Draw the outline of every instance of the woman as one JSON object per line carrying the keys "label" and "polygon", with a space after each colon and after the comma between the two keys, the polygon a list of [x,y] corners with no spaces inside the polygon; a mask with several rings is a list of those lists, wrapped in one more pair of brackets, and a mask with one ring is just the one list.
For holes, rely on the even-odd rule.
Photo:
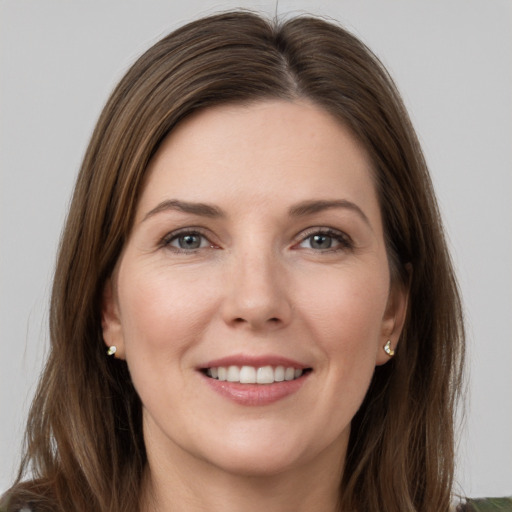
{"label": "woman", "polygon": [[[362,43],[337,26],[313,18],[299,18],[275,25],[253,14],[237,12],[213,16],[186,25],[152,47],[129,70],[104,108],[83,162],[62,240],[53,289],[50,322],[52,349],[28,420],[26,452],[18,480],[1,504],[8,510],[144,511],[159,510],[277,510],[442,511],[450,507],[453,472],[453,415],[460,388],[464,348],[460,301],[429,176],[416,136],[394,85],[378,60]],[[31,481],[21,482],[29,468]]]}

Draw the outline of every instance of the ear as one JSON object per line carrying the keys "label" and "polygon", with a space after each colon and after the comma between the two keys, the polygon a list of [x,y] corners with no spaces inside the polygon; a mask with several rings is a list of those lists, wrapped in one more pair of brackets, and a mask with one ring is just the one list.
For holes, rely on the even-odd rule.
{"label": "ear", "polygon": [[[384,347],[387,341],[390,340],[392,350],[396,350],[402,330],[404,326],[407,314],[407,310],[409,294],[409,283],[403,283],[397,279],[391,286],[385,313],[383,318],[381,334],[381,342],[377,352],[376,366],[384,364],[390,360],[390,356],[385,352]],[[409,276],[412,275],[408,267]]]}
{"label": "ear", "polygon": [[124,359],[124,340],[119,311],[119,307],[115,293],[114,286],[112,278],[109,278],[105,284],[102,297],[101,320],[102,324],[103,340],[107,347],[116,346],[115,358]]}

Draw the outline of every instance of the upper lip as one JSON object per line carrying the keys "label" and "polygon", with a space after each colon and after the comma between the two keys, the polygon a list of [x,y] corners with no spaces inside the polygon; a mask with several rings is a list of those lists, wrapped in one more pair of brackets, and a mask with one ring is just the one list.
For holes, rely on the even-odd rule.
{"label": "upper lip", "polygon": [[244,366],[251,366],[257,368],[267,366],[271,366],[275,367],[279,366],[288,367],[292,367],[296,369],[303,369],[310,368],[310,366],[289,358],[277,355],[268,355],[254,356],[239,354],[237,355],[232,355],[209,361],[203,365],[198,366],[201,369],[235,366],[241,367]]}

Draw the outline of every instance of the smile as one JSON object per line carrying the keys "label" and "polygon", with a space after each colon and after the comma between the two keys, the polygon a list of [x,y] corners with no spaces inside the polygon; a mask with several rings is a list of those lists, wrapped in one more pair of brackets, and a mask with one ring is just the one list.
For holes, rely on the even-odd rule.
{"label": "smile", "polygon": [[204,370],[205,374],[209,377],[216,380],[244,384],[270,384],[287,381],[292,381],[301,377],[309,369],[300,369],[292,367],[287,367],[279,365],[274,367],[269,365],[259,367],[251,366],[241,366],[232,365],[228,366],[223,366],[211,367]]}

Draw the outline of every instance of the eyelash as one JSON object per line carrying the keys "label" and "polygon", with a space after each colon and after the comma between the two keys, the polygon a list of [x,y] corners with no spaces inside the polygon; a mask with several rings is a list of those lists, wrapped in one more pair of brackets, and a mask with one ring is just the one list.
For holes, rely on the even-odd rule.
{"label": "eyelash", "polygon": [[[176,253],[189,254],[194,253],[201,249],[208,248],[217,248],[217,246],[210,241],[206,235],[196,228],[186,228],[181,230],[172,232],[168,234],[161,240],[160,245],[162,247],[168,248]],[[303,243],[315,236],[321,236],[333,239],[339,246],[337,247],[330,247],[323,249],[316,249],[312,247],[305,248],[314,252],[323,253],[327,253],[350,250],[354,249],[354,244],[350,237],[343,232],[329,228],[319,228],[315,227],[302,232],[300,240],[292,246],[292,249],[299,249]],[[172,246],[172,242],[177,241],[179,238],[188,236],[201,238],[201,244],[206,241],[207,245],[191,249]]]}
{"label": "eyelash", "polygon": [[326,253],[350,250],[354,249],[354,244],[351,238],[346,234],[340,231],[329,228],[310,228],[301,234],[301,238],[298,244],[293,245],[294,248],[299,247],[305,242],[313,237],[318,235],[331,238],[340,246],[337,247],[330,247],[322,249],[307,248],[310,250],[321,253]]}
{"label": "eyelash", "polygon": [[[167,248],[171,250],[176,253],[189,254],[194,253],[201,249],[208,248],[215,248],[216,246],[210,241],[206,235],[196,228],[186,228],[181,230],[172,232],[166,235],[161,241],[160,246]],[[202,238],[201,243],[206,240],[207,246],[190,249],[172,246],[172,242],[186,236],[198,237]]]}

